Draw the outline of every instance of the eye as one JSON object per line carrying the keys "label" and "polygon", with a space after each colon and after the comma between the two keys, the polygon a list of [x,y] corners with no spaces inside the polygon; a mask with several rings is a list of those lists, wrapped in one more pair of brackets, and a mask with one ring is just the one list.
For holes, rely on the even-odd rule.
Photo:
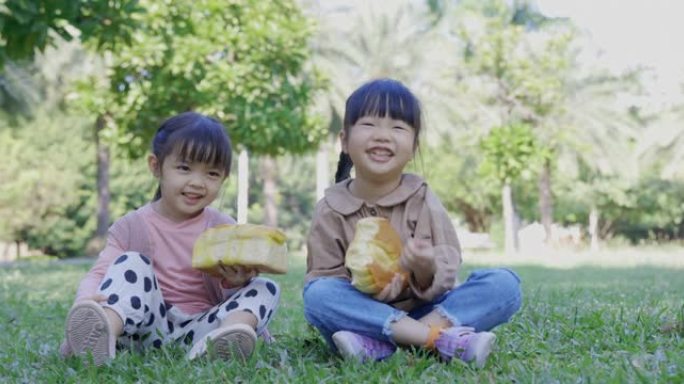
{"label": "eye", "polygon": [[218,171],[214,170],[208,172],[209,176],[213,178],[219,178],[223,177],[223,172]]}
{"label": "eye", "polygon": [[190,171],[190,167],[186,164],[180,164],[176,166],[176,170],[177,169],[181,171]]}

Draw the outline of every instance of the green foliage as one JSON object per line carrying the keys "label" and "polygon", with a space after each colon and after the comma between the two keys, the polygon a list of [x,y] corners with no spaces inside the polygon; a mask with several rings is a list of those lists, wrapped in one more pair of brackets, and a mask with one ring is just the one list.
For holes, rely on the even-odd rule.
{"label": "green foliage", "polygon": [[[0,177],[4,181],[0,186],[0,217],[4,217],[0,225],[1,236],[7,240],[20,240],[29,238],[36,231],[41,232],[67,230],[74,230],[73,237],[83,236],[84,224],[75,217],[68,219],[78,221],[68,228],[52,228],[60,219],[70,213],[67,208],[73,202],[79,200],[83,192],[78,188],[87,182],[85,172],[89,163],[88,159],[82,156],[89,146],[83,135],[85,122],[81,119],[66,116],[62,114],[48,114],[43,112],[40,116],[17,129],[11,130],[4,126],[0,132],[0,141],[5,149],[0,167]],[[70,134],[65,134],[64,127],[72,127]]]}
{"label": "green foliage", "polygon": [[[315,190],[315,179],[301,176],[315,174],[315,158],[308,154],[301,156],[283,156],[276,158],[278,174],[278,193],[276,197],[276,203],[278,207],[278,226],[286,233],[288,240],[288,249],[292,252],[296,252],[304,246],[314,208],[315,199],[311,191]],[[250,172],[249,189],[249,198],[250,204],[247,221],[251,223],[264,223],[264,209],[261,203],[263,192],[263,176],[258,172]],[[232,217],[237,217],[236,210],[237,187],[234,178],[230,178],[225,183],[223,192],[214,206]],[[249,168],[253,170],[258,169],[260,158],[251,156]]]}
{"label": "green foliage", "polygon": [[137,26],[136,18],[143,10],[138,4],[137,0],[5,0],[0,5],[0,68],[9,60],[32,59],[36,51],[43,51],[58,36],[68,41],[77,38],[86,43],[95,45],[98,50],[115,50],[121,41],[130,43],[132,34]]}
{"label": "green foliage", "polygon": [[267,2],[252,0],[233,1],[228,4],[221,0],[184,0],[171,2],[143,1],[147,11],[133,37],[134,44],[122,49],[113,59],[110,91],[121,110],[112,116],[116,124],[123,133],[137,140],[126,145],[132,154],[140,155],[146,148],[139,145],[139,140],[146,144],[161,121],[171,115],[188,110],[196,110],[216,117],[225,123],[236,148],[242,145],[252,153],[273,155],[314,149],[322,134],[320,126],[308,111],[309,101],[319,85],[315,72],[308,71],[305,66],[309,56],[307,41],[311,33],[311,24],[293,1],[285,0]]}
{"label": "green foliage", "polygon": [[484,154],[484,160],[481,166],[481,170],[484,174],[493,176],[502,184],[511,183],[525,173],[534,170],[543,154],[540,150],[535,137],[529,125],[518,123],[494,128],[481,142],[481,148]]}
{"label": "green foliage", "polygon": [[304,158],[288,156],[281,159],[278,163],[279,177],[279,189],[278,218],[279,226],[286,231],[288,238],[288,246],[291,252],[296,252],[306,246],[306,238],[316,202],[315,197],[311,192],[315,190],[315,179],[311,177],[303,177],[303,175],[315,175],[315,159],[311,157]]}
{"label": "green foliage", "polygon": [[631,199],[631,203],[627,210],[620,210],[619,206],[613,208],[614,222],[612,230],[625,236],[633,243],[645,241],[665,241],[684,238],[684,182],[665,180],[654,178],[645,178],[627,192]]}
{"label": "green foliage", "polygon": [[487,232],[490,228],[492,215],[499,198],[499,190],[498,181],[492,177],[484,177],[479,170],[482,159],[475,146],[468,143],[466,138],[446,138],[438,145],[422,147],[417,156],[413,168],[420,174],[424,175],[432,188],[446,208],[465,223],[471,231],[480,232]]}
{"label": "green foliage", "polygon": [[13,63],[6,63],[0,75],[0,115],[2,119],[7,121],[12,125],[17,125],[20,119],[32,116],[33,110],[41,100],[41,90],[34,77],[35,68],[17,65]]}
{"label": "green foliage", "polygon": [[[94,153],[92,142],[88,138],[92,122],[57,110],[52,112],[38,111],[35,120],[25,121],[13,130],[0,126],[0,147],[7,149],[0,164],[0,178],[5,181],[0,185],[0,239],[7,241],[24,241],[32,248],[60,257],[82,255],[95,227],[95,168],[92,158],[82,154]],[[125,159],[116,159],[111,171],[112,214],[118,217],[133,208],[140,206],[150,199],[154,191],[155,181],[141,160],[132,163]]]}

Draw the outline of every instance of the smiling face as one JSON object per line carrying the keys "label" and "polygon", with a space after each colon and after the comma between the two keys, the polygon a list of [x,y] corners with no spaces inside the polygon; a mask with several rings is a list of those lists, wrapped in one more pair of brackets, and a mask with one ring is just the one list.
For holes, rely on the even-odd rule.
{"label": "smiling face", "polygon": [[174,221],[183,221],[196,216],[201,213],[203,209],[215,200],[226,177],[225,170],[219,166],[201,162],[193,161],[180,157],[178,153],[174,152],[166,157],[161,165],[155,155],[149,155],[149,165],[155,176],[159,179],[161,197],[156,203],[155,210],[165,217]]}
{"label": "smiling face", "polygon": [[354,164],[357,179],[373,184],[382,183],[398,183],[404,168],[414,155],[416,133],[414,128],[406,122],[388,117],[370,116],[363,116],[354,123],[347,132],[341,131],[342,150],[349,154]]}

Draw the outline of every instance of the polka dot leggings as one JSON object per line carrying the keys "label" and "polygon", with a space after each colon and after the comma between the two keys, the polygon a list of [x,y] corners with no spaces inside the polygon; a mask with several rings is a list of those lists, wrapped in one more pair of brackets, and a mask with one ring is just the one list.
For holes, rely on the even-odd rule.
{"label": "polka dot leggings", "polygon": [[258,321],[256,333],[261,334],[273,316],[279,303],[280,291],[276,283],[269,279],[261,277],[254,278],[249,284],[235,292],[227,300],[203,312],[191,315],[186,314],[172,305],[165,303],[149,258],[136,252],[127,252],[116,259],[106,272],[98,292],[109,298],[103,306],[113,309],[124,321],[124,331],[117,341],[117,346],[136,350],[152,346],[157,347],[172,341],[178,341],[189,346],[211,331],[219,327],[222,320],[232,311],[246,311],[255,315]]}

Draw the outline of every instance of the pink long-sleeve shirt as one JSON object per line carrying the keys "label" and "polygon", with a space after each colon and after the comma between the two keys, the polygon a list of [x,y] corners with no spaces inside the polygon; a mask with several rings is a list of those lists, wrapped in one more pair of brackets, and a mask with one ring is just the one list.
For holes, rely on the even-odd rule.
{"label": "pink long-sleeve shirt", "polygon": [[76,296],[76,300],[96,294],[108,267],[118,256],[128,251],[140,252],[151,259],[157,280],[165,301],[176,306],[185,313],[192,314],[206,310],[217,303],[217,295],[221,295],[220,279],[212,278],[191,267],[192,249],[197,238],[204,230],[215,225],[227,223],[234,224],[235,220],[211,208],[205,208],[201,214],[191,219],[181,222],[173,222],[154,211],[150,203],[135,211],[131,212],[118,220],[110,227],[106,245],[99,255],[93,266],[80,283]]}

